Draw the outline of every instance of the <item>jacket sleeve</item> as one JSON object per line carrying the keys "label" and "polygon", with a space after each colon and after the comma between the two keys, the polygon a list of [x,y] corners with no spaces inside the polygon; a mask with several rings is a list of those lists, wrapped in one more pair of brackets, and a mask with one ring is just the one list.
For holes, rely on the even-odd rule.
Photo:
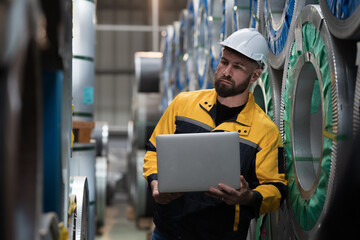
{"label": "jacket sleeve", "polygon": [[147,181],[149,185],[152,180],[157,180],[157,165],[156,142],[156,136],[162,134],[173,134],[176,129],[175,121],[176,103],[179,96],[177,96],[167,108],[160,119],[155,128],[146,146],[146,153],[144,158],[143,173],[144,177]]}
{"label": "jacket sleeve", "polygon": [[254,190],[256,194],[257,202],[260,204],[259,209],[259,215],[272,211],[276,211],[284,200],[286,196],[286,188],[287,182],[285,178],[284,162],[282,141],[281,138],[280,133],[277,132],[270,135],[272,135],[265,146],[257,153],[256,160],[256,174],[259,184]]}

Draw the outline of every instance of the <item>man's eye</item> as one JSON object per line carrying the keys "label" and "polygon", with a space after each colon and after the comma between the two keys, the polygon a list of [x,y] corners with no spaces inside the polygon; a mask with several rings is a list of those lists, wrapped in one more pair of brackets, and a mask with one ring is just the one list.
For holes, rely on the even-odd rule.
{"label": "man's eye", "polygon": [[241,66],[237,65],[234,65],[234,68],[237,69],[241,69]]}

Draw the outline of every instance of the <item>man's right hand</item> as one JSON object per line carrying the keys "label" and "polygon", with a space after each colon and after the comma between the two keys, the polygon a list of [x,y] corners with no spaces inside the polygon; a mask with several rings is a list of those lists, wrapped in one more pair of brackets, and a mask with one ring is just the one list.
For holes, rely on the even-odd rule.
{"label": "man's right hand", "polygon": [[151,181],[152,196],[154,197],[155,201],[156,202],[160,204],[167,204],[183,195],[183,193],[159,193],[158,188],[158,181],[156,180],[152,180],[154,181]]}

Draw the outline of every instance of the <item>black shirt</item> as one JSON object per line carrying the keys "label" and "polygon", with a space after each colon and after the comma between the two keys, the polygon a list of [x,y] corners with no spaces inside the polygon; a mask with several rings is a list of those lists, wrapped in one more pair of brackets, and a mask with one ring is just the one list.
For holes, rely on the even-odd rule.
{"label": "black shirt", "polygon": [[222,104],[218,101],[217,100],[216,111],[216,126],[217,126],[222,123],[235,117],[241,112],[245,105],[245,104],[240,106],[234,107],[228,107]]}

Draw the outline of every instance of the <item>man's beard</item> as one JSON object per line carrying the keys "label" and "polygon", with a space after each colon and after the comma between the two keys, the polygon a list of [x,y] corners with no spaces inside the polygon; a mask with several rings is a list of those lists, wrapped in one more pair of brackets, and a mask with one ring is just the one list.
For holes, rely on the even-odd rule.
{"label": "man's beard", "polygon": [[[219,78],[215,75],[214,83],[216,91],[220,97],[224,97],[223,98],[235,96],[239,94],[242,94],[247,88],[251,80],[251,73],[248,77],[244,82],[236,86],[234,81],[230,78],[232,77],[227,77],[223,76]],[[230,85],[222,83],[221,82],[222,78],[223,79],[228,81],[232,84]]]}

